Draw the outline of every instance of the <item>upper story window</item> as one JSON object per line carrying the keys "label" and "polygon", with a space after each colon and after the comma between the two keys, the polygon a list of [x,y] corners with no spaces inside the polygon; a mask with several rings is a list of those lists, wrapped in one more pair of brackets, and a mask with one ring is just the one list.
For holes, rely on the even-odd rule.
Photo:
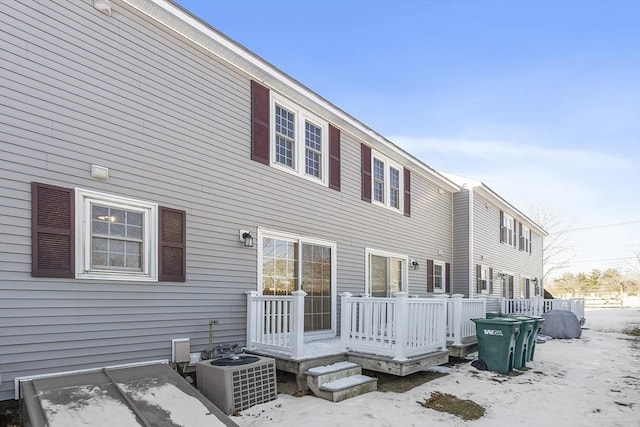
{"label": "upper story window", "polygon": [[519,249],[527,253],[531,254],[531,232],[530,228],[525,225],[521,223],[519,232],[520,236],[519,243]]}
{"label": "upper story window", "polygon": [[373,152],[372,157],[372,165],[373,175],[372,184],[373,202],[380,205],[402,212],[403,200],[403,177],[401,173],[402,167],[394,163],[389,159],[379,153]]}
{"label": "upper story window", "polygon": [[501,219],[501,223],[500,242],[507,244],[511,246],[516,247],[515,221],[513,217],[505,212],[501,211],[500,214]]}
{"label": "upper story window", "polygon": [[328,145],[327,124],[298,107],[273,94],[272,98],[273,110],[272,159],[271,165],[321,183],[328,186]]}
{"label": "upper story window", "polygon": [[157,205],[150,203],[78,189],[76,192],[77,238],[76,277],[112,279],[157,280]]}

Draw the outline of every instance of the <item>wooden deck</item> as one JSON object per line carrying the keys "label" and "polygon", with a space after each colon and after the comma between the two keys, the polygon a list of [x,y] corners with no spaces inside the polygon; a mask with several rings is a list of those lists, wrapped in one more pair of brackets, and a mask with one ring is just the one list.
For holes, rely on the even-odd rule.
{"label": "wooden deck", "polygon": [[305,343],[305,354],[299,358],[294,358],[286,353],[267,349],[255,350],[246,350],[247,353],[270,357],[276,359],[276,369],[295,374],[298,390],[304,392],[307,388],[305,372],[313,367],[324,366],[343,361],[350,361],[359,364],[363,369],[400,376],[404,376],[424,370],[430,367],[444,364],[448,362],[449,352],[445,351],[436,351],[415,357],[411,357],[404,361],[397,361],[390,357],[364,353],[347,351],[338,338],[337,339]]}

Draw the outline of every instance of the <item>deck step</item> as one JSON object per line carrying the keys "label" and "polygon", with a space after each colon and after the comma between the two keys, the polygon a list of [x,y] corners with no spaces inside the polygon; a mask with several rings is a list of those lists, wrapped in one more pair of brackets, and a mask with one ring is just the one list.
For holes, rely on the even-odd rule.
{"label": "deck step", "polygon": [[377,390],[377,379],[362,375],[362,369],[358,364],[351,362],[338,362],[331,365],[322,366],[310,369],[304,373],[307,375],[307,385],[316,396],[334,402],[338,402],[358,395]]}

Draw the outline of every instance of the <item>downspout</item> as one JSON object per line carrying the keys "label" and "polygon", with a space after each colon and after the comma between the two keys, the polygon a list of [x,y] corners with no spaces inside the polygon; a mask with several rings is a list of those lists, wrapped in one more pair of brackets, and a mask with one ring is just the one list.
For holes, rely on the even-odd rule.
{"label": "downspout", "polygon": [[468,188],[469,194],[469,225],[468,229],[469,235],[469,248],[468,252],[469,256],[469,264],[468,268],[469,278],[469,298],[473,298],[473,275],[474,243],[473,245],[474,237],[474,206],[473,187]]}

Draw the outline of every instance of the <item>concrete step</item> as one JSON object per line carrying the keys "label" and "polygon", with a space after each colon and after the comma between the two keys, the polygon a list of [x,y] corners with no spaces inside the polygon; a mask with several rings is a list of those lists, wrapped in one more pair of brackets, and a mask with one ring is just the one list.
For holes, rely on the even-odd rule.
{"label": "concrete step", "polygon": [[307,385],[316,396],[330,401],[337,402],[371,391],[377,390],[377,379],[366,376],[361,374],[361,368],[358,364],[351,362],[338,362],[331,365],[322,366],[310,369],[304,373],[307,375]]}

